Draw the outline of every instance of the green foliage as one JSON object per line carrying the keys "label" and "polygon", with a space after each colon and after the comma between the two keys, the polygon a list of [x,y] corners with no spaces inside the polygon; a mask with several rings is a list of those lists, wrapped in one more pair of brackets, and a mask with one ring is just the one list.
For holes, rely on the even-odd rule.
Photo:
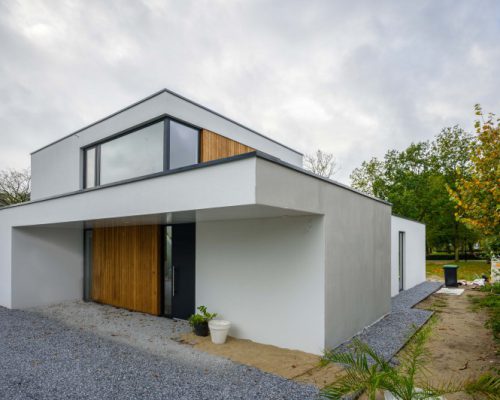
{"label": "green foliage", "polygon": [[322,392],[322,396],[329,399],[340,399],[344,396],[361,392],[366,392],[370,400],[375,399],[377,393],[381,386],[381,382],[392,367],[372,349],[366,344],[356,339],[353,342],[353,353],[343,353],[332,351],[326,351],[320,364],[325,365],[329,363],[338,363],[342,365],[346,368],[345,374],[339,379],[327,387]]}
{"label": "green foliage", "polygon": [[191,326],[204,324],[213,319],[217,316],[217,313],[210,313],[207,311],[207,307],[202,305],[196,309],[200,312],[199,313],[194,314],[189,317],[188,321]]}
{"label": "green foliage", "polygon": [[500,140],[500,118],[491,113],[485,116],[480,105],[475,104],[475,113],[479,118],[475,124],[477,136],[477,142],[471,151],[470,163],[463,168],[458,170],[456,185],[449,188],[449,193],[456,206],[456,218],[479,233],[486,238],[485,246],[489,248],[491,255],[500,254]]}
{"label": "green foliage", "polygon": [[457,258],[459,249],[466,244],[471,245],[477,241],[477,234],[455,219],[455,204],[450,198],[447,188],[455,188],[459,170],[464,169],[470,164],[470,156],[474,146],[474,137],[457,126],[443,129],[432,142],[413,143],[403,151],[388,150],[382,161],[376,158],[364,163],[351,174],[352,186],[362,191],[393,203],[393,213],[426,223],[427,245],[428,253],[433,248],[440,248],[452,245]]}
{"label": "green foliage", "polygon": [[500,379],[496,376],[485,374],[475,381],[467,382],[464,386],[464,392],[474,397],[481,396],[488,399],[494,400],[498,400],[500,397]]}
{"label": "green foliage", "polygon": [[500,340],[500,282],[497,282],[491,285],[486,285],[479,290],[489,293],[483,297],[469,297],[474,306],[478,308],[485,308],[488,310],[489,316],[488,320],[486,322],[486,327],[492,329],[495,339]]}
{"label": "green foliage", "polygon": [[489,375],[483,375],[479,379],[461,382],[451,382],[440,385],[432,385],[425,375],[425,366],[429,359],[429,353],[425,346],[427,339],[431,333],[432,324],[428,324],[414,335],[398,358],[399,366],[393,366],[377,355],[373,349],[358,340],[354,341],[352,353],[341,353],[333,351],[327,351],[321,360],[324,365],[331,362],[338,363],[344,366],[345,372],[339,379],[323,389],[321,393],[322,397],[329,399],[341,399],[345,396],[360,394],[365,392],[370,400],[374,400],[379,392],[385,390],[402,400],[429,399],[451,393],[465,392],[470,395],[490,399],[498,399],[498,390],[500,383],[500,378]]}

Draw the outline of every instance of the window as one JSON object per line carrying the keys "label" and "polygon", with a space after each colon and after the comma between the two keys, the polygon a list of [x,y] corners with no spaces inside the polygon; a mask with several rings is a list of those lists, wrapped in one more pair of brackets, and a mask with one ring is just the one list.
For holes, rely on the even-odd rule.
{"label": "window", "polygon": [[85,151],[85,187],[88,188],[96,186],[96,148],[92,147]]}
{"label": "window", "polygon": [[164,134],[163,121],[105,143],[101,144],[100,165],[100,185],[136,177],[143,176],[163,171],[163,138]]}
{"label": "window", "polygon": [[172,169],[195,164],[198,162],[198,138],[199,132],[194,129],[170,120],[170,169]]}
{"label": "window", "polygon": [[158,173],[169,169],[173,169],[198,163],[199,130],[169,119],[165,119],[160,121],[110,140],[92,146],[84,150],[84,188],[90,188],[105,184]]}

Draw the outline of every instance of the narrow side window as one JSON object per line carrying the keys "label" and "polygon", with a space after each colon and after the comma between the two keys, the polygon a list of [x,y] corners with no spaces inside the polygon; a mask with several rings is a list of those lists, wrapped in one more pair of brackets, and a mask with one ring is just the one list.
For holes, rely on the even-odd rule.
{"label": "narrow side window", "polygon": [[85,183],[84,188],[90,188],[96,186],[96,147],[91,148],[87,149],[86,148],[84,158],[85,156],[85,177],[84,181]]}

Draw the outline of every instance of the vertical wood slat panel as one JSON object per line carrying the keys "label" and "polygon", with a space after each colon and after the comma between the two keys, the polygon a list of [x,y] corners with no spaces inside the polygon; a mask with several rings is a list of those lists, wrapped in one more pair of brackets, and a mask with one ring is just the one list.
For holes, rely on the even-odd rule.
{"label": "vertical wood slat panel", "polygon": [[213,132],[203,129],[201,133],[201,154],[200,161],[205,162],[224,158],[255,151],[254,149],[231,139],[225,137]]}
{"label": "vertical wood slat panel", "polygon": [[128,309],[156,315],[160,315],[160,227],[156,225],[142,226],[93,228],[93,265],[91,297],[94,301]]}

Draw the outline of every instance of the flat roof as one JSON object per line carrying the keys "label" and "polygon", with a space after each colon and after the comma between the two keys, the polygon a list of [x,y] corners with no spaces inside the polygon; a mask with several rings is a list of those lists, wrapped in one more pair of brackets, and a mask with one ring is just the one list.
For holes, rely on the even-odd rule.
{"label": "flat roof", "polygon": [[104,121],[147,101],[161,94],[166,93],[170,94],[182,100],[190,103],[193,105],[211,113],[225,120],[241,127],[255,134],[273,142],[299,155],[303,156],[303,153],[300,152],[273,139],[246,126],[217,112],[191,100],[183,96],[168,89],[165,88],[132,104],[94,122],[44,146],[30,153],[32,155],[40,151],[66,139]]}
{"label": "flat roof", "polygon": [[256,157],[309,176],[352,192],[372,200],[391,206],[391,203],[373,196],[367,194],[341,183],[315,174],[304,169],[283,161],[266,153],[259,151],[255,151],[220,159],[214,160],[183,167],[172,170],[164,171],[154,174],[120,181],[90,188],[82,189],[56,195],[46,197],[26,202],[14,204],[8,206],[0,207],[0,211],[16,207],[48,201],[55,199],[67,197],[85,193],[92,191],[101,190],[111,187],[119,186],[130,183],[157,178],[163,176],[179,173],[185,171],[208,167],[214,165],[229,163],[234,161]]}

